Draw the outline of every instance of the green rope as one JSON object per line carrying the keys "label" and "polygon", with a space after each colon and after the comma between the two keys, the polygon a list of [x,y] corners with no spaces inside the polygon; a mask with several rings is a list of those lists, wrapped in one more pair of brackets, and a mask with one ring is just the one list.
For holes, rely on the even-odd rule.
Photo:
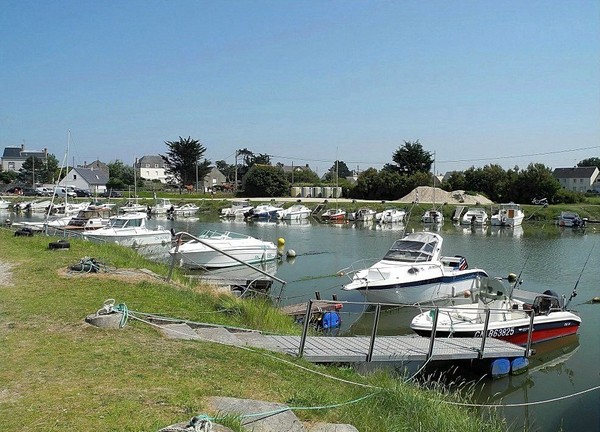
{"label": "green rope", "polygon": [[124,303],[121,303],[113,307],[113,310],[123,313],[120,321],[119,328],[123,328],[126,324],[128,320],[129,316],[129,311],[127,307]]}

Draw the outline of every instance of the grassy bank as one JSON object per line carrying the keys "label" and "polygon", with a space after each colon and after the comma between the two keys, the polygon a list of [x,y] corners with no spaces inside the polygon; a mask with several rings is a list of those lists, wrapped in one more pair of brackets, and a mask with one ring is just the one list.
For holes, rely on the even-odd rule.
{"label": "grassy bank", "polygon": [[[0,431],[40,430],[151,431],[205,412],[205,397],[214,395],[267,400],[299,407],[321,407],[369,397],[359,402],[333,409],[299,410],[295,413],[304,420],[327,421],[353,424],[361,431],[482,431],[502,431],[507,427],[486,410],[481,413],[444,402],[457,401],[456,396],[437,390],[425,390],[382,372],[363,377],[348,368],[314,366],[299,359],[205,342],[166,339],[151,326],[131,319],[122,330],[99,329],[85,323],[83,318],[99,309],[105,299],[112,298],[127,305],[130,310],[153,313],[201,322],[219,323],[274,332],[295,333],[299,331],[290,320],[260,300],[240,300],[207,287],[189,285],[177,274],[178,284],[171,284],[129,269],[147,269],[166,276],[166,267],[147,261],[131,250],[111,245],[98,245],[73,239],[68,250],[49,250],[48,243],[57,239],[40,236],[15,238],[10,230],[0,230],[0,263],[10,265],[10,278],[0,280]],[[110,266],[107,273],[86,275],[64,271],[84,257],[92,257]],[[335,380],[321,374],[371,386],[366,387]]]}

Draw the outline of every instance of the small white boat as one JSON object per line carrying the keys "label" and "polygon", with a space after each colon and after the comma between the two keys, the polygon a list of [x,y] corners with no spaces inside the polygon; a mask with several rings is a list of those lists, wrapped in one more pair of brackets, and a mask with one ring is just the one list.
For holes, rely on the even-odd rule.
{"label": "small white boat", "polygon": [[174,207],[174,214],[178,216],[181,216],[186,217],[191,216],[197,213],[199,209],[200,208],[196,205],[192,203],[185,203],[185,204],[178,206]]}
{"label": "small white boat", "polygon": [[[520,290],[510,290],[499,279],[482,278],[480,289],[474,292],[474,302],[469,304],[440,308],[437,314],[436,337],[482,337],[485,330],[486,317],[488,313],[487,337],[497,338],[519,345],[527,345],[530,322],[530,313],[534,314],[533,322],[532,343],[540,342],[575,334],[581,323],[580,317],[565,308],[564,299],[560,297],[554,291],[548,290],[541,294]],[[435,309],[418,315],[412,320],[411,327],[418,335],[430,337],[432,331],[435,315]]]}
{"label": "small white boat", "polygon": [[246,213],[255,208],[251,205],[249,200],[245,199],[246,200],[233,200],[230,207],[221,209],[220,217],[225,218],[232,218],[243,217],[245,213]]}
{"label": "small white boat", "polygon": [[12,204],[11,201],[5,200],[5,199],[0,197],[0,210],[8,209],[11,204]]}
{"label": "small white boat", "polygon": [[321,215],[321,219],[325,221],[338,222],[342,222],[345,220],[346,216],[346,211],[342,209],[338,208],[331,208],[333,209],[328,209],[324,211]]}
{"label": "small white boat", "polygon": [[52,204],[52,200],[35,200],[33,201],[15,203],[13,207],[15,211],[31,212],[36,213],[46,213]]}
{"label": "small white boat", "polygon": [[283,208],[279,206],[275,206],[271,204],[260,204],[243,215],[247,218],[260,219],[277,219],[279,212],[283,211]]}
{"label": "small white boat", "polygon": [[145,212],[146,212],[147,208],[145,205],[141,204],[136,200],[134,201],[128,201],[123,205],[119,207],[119,211],[123,213]]}
{"label": "small white boat", "polygon": [[488,214],[483,208],[475,207],[473,208],[469,208],[462,218],[461,220],[461,224],[466,225],[486,225],[488,222]]}
{"label": "small white boat", "polygon": [[147,214],[144,212],[133,212],[111,217],[106,227],[91,231],[83,234],[84,238],[92,241],[101,242],[114,242],[125,246],[134,247],[159,244],[170,244],[172,237],[171,231],[164,229],[151,229],[146,226]]}
{"label": "small white boat", "polygon": [[469,269],[466,259],[461,256],[443,257],[441,253],[443,239],[439,234],[430,232],[415,232],[395,241],[383,258],[369,267],[356,270],[353,266],[338,272],[350,278],[350,282],[342,287],[347,291],[358,291],[370,302],[401,304],[426,303],[460,297],[467,291],[471,291],[477,286],[481,277],[487,277],[487,273],[480,269]]}
{"label": "small white boat", "polygon": [[562,227],[582,228],[585,227],[586,222],[577,213],[568,211],[563,211],[559,216],[558,221],[558,225]]}
{"label": "small white boat", "polygon": [[56,218],[48,221],[47,226],[53,228],[71,230],[93,230],[105,227],[108,223],[110,215],[110,210],[105,210],[89,209],[81,210],[74,216],[69,216]]}
{"label": "small white boat", "polygon": [[270,261],[277,258],[277,248],[274,243],[262,240],[243,234],[231,232],[223,232],[206,230],[197,236],[198,240],[193,239],[172,248],[169,253],[182,266],[189,268],[218,268],[235,266],[245,262],[249,264]]}
{"label": "small white boat", "polygon": [[511,203],[500,204],[497,212],[492,215],[490,221],[492,226],[506,226],[513,227],[521,225],[521,224],[524,219],[524,213],[519,204],[516,204],[511,202]]}
{"label": "small white boat", "polygon": [[441,211],[435,209],[431,209],[426,211],[423,215],[421,219],[423,223],[428,224],[442,224],[444,220],[444,217]]}
{"label": "small white boat", "polygon": [[157,198],[155,201],[155,205],[151,207],[151,210],[150,210],[152,214],[166,214],[170,211],[174,210],[174,206],[171,202],[169,198]]}
{"label": "small white boat", "polygon": [[406,214],[405,210],[393,209],[387,209],[382,212],[376,214],[375,217],[376,221],[383,224],[391,224],[400,223],[404,221]]}
{"label": "small white boat", "polygon": [[354,219],[355,221],[362,222],[372,222],[375,217],[376,213],[375,211],[369,208],[360,208],[355,212]]}
{"label": "small white boat", "polygon": [[306,206],[302,204],[295,204],[290,207],[279,212],[278,217],[283,220],[297,220],[306,219],[311,213],[311,209]]}

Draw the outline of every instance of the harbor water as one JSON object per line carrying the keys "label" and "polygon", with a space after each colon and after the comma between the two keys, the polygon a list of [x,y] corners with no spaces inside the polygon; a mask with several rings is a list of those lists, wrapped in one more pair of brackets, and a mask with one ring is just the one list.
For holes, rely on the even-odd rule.
{"label": "harbor water", "polygon": [[[518,274],[524,282],[521,288],[540,293],[549,289],[569,298],[576,286],[576,294],[569,307],[579,313],[583,321],[577,336],[533,346],[535,353],[530,359],[530,368],[527,373],[495,380],[481,379],[471,389],[475,402],[497,410],[506,418],[510,429],[536,431],[560,431],[600,430],[600,388],[600,377],[597,361],[600,357],[600,304],[591,301],[600,294],[600,228],[590,225],[584,230],[527,224],[514,228],[486,227],[470,228],[446,222],[438,231],[444,237],[443,255],[463,255],[471,268],[480,267],[491,276],[505,277],[510,273]],[[297,222],[246,222],[242,220],[221,220],[214,216],[201,214],[200,218],[150,219],[149,225],[197,234],[205,229],[239,232],[276,243],[279,238],[285,239],[285,249],[295,251],[295,257],[281,260],[263,267],[287,283],[282,288],[277,282],[271,287],[270,295],[279,298],[282,305],[305,302],[319,293],[321,298],[357,302],[342,308],[342,334],[371,334],[373,313],[369,307],[359,304],[364,301],[360,294],[340,289],[348,280],[341,270],[353,265],[364,266],[382,257],[394,241],[402,236],[405,230],[416,231],[427,229],[421,223],[383,226],[355,223],[323,224],[311,219]],[[419,313],[418,309],[401,307],[385,310],[382,314],[377,334],[410,334],[409,321]],[[169,263],[167,247],[152,253],[152,258]],[[465,379],[475,379],[477,375],[464,371]]]}

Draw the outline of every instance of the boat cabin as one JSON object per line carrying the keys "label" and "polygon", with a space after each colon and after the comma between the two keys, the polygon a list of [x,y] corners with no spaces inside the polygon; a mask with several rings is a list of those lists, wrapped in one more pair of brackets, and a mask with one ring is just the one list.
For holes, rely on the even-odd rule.
{"label": "boat cabin", "polygon": [[441,238],[435,235],[419,233],[413,233],[400,240],[396,240],[383,258],[384,260],[410,262],[426,262],[434,260],[436,255],[441,247]]}

